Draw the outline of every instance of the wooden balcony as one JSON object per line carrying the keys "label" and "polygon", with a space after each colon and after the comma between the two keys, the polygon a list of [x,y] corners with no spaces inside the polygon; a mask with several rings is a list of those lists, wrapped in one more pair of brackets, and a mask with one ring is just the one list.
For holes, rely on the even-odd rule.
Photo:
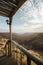
{"label": "wooden balcony", "polygon": [[[16,42],[12,40],[12,28],[11,30],[12,26],[12,18],[13,16],[17,11],[24,3],[26,0],[0,0],[0,15],[3,16],[8,17],[9,18],[9,22],[7,19],[6,21],[8,25],[9,23],[9,39],[3,49],[4,49],[4,50],[0,50],[2,52],[5,50],[5,53],[2,54],[4,55],[0,57],[0,65],[25,65],[25,64],[22,64],[22,59],[25,54],[26,58],[26,64],[27,65],[32,65],[31,61],[32,61],[37,65],[43,65],[43,61],[29,53],[27,49],[20,45]],[[15,48],[16,45],[16,50],[14,50],[14,48],[12,52],[12,43],[13,44]],[[17,57],[18,53],[20,56],[20,61],[18,61],[18,55]],[[21,50],[20,51],[19,53],[17,49]]]}
{"label": "wooden balcony", "polygon": [[[12,47],[12,44],[13,44],[13,47],[11,48],[11,53],[12,55],[11,56],[9,55],[10,54],[10,50],[9,50],[9,43],[10,43],[10,40],[8,40],[7,44],[6,44],[4,49],[6,49],[5,51],[7,51],[4,55],[0,57],[0,65],[5,65],[6,62],[6,65],[12,65],[12,64],[19,65],[20,64],[20,65],[24,65],[24,63],[23,63],[23,57],[26,57],[26,60],[25,60],[25,65],[33,65],[34,64],[35,65],[36,64],[36,65],[43,65],[43,61],[40,58],[38,58],[30,53],[28,52],[28,50],[16,42],[12,40],[11,43],[13,43],[11,44]],[[7,48],[7,45],[8,45],[8,48]],[[7,49],[6,48],[7,48]],[[33,63],[32,63],[33,62]]]}

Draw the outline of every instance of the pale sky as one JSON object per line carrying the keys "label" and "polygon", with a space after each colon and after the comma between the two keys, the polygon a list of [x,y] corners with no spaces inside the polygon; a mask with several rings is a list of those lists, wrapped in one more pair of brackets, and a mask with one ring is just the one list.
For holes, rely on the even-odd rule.
{"label": "pale sky", "polygon": [[[43,0],[27,0],[23,6],[19,9],[13,17],[12,22],[12,32],[17,33],[28,33],[39,32],[43,32]],[[1,16],[0,17],[0,32],[8,32],[9,31],[9,27],[6,23],[6,19],[9,19]]]}

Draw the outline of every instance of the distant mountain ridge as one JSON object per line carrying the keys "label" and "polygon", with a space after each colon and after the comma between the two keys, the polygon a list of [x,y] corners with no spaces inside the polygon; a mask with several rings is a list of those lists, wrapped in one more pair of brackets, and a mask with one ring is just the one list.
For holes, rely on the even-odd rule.
{"label": "distant mountain ridge", "polygon": [[[16,33],[12,33],[12,39],[17,40],[17,41],[20,40],[28,40],[33,37],[37,35],[38,34],[26,33],[20,35]],[[2,38],[8,38],[9,40],[9,33],[2,33],[4,32],[0,33],[0,38],[4,37]]]}
{"label": "distant mountain ridge", "polygon": [[[38,51],[42,51],[43,53],[43,33],[35,33],[33,34],[27,33],[19,35],[15,33],[12,34],[12,39],[16,41],[20,44],[27,48],[28,49],[33,49]],[[7,38],[8,40],[9,36],[9,33],[0,33],[0,39],[3,38]]]}

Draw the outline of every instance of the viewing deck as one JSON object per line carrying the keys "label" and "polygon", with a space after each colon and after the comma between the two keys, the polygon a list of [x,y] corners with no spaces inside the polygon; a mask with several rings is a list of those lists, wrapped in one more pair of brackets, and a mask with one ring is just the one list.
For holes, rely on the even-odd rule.
{"label": "viewing deck", "polygon": [[[0,65],[32,65],[32,64],[32,60],[34,64],[33,65],[43,65],[43,61],[32,54],[28,52],[28,50],[16,42],[12,40],[12,18],[13,16],[17,11],[24,3],[26,0],[0,0],[0,15],[3,16],[10,18],[8,19],[10,20],[6,20],[6,21],[9,26],[9,39],[6,43],[1,49],[1,46],[4,45],[0,43],[1,44],[0,47]],[[25,61],[24,63],[24,58],[23,60],[24,56],[26,58]],[[2,57],[1,55],[2,53]],[[12,46],[13,46],[13,47],[12,48]]]}
{"label": "viewing deck", "polygon": [[[12,49],[11,51],[12,55],[9,55],[9,50],[8,43],[10,43],[9,39],[6,43],[8,44],[6,44],[4,49],[5,49],[5,52],[1,57],[0,55],[0,65],[43,65],[43,61],[35,56],[28,52],[28,50],[24,48],[24,47],[20,45],[16,42],[12,40],[12,45],[11,43]],[[4,51],[4,50],[3,50],[3,51]]]}
{"label": "viewing deck", "polygon": [[14,58],[6,56],[2,56],[1,58],[0,56],[0,65],[17,65],[17,64],[14,59]]}

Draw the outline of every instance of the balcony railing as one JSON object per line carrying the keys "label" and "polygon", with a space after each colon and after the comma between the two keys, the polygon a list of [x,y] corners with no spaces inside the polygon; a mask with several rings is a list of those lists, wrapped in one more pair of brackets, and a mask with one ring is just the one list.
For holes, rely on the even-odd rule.
{"label": "balcony railing", "polygon": [[[12,43],[17,47],[15,48],[19,48],[27,57],[27,65],[31,65],[31,61],[32,61],[37,65],[43,65],[43,61],[35,56],[33,56],[30,52],[29,54],[28,50],[16,42],[12,40]],[[16,51],[15,50],[15,52],[16,52]],[[21,59],[22,59],[22,58],[21,57]]]}
{"label": "balcony railing", "polygon": [[[20,65],[33,65],[31,61],[34,61],[32,62],[36,64],[34,65],[43,65],[43,61],[39,58],[28,52],[28,50],[21,45],[17,43],[19,42],[16,42],[12,40],[11,42],[11,46],[13,49],[12,50],[13,55],[11,56],[16,56],[12,58],[16,58],[15,57],[17,58],[15,59],[17,63],[18,61],[18,56],[17,56],[19,53],[20,57]],[[22,61],[24,55],[26,58],[26,62],[25,63],[27,64],[23,64]],[[7,46],[6,46],[4,47],[7,47],[7,51],[5,50],[8,55],[9,51]],[[8,45],[10,42],[9,40]],[[18,51],[19,48],[20,51]],[[12,46],[13,44],[13,47]],[[13,54],[13,52],[14,52],[14,53]],[[19,64],[18,63],[18,65],[19,65]]]}

